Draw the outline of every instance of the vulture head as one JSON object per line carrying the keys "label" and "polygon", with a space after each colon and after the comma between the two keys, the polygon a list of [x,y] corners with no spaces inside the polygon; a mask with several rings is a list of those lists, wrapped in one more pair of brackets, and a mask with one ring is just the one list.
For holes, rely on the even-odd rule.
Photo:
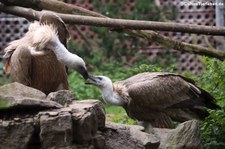
{"label": "vulture head", "polygon": [[[118,89],[118,92],[113,89],[115,89],[113,84],[110,78],[109,78],[105,76],[95,76],[89,75],[88,79],[86,80],[85,84],[90,84],[95,86],[101,89],[102,93],[103,99],[106,103],[111,104],[117,106],[123,106],[127,104],[127,95],[123,89],[123,88]],[[121,94],[124,93],[123,95]]]}
{"label": "vulture head", "polygon": [[106,88],[110,90],[114,89],[113,88],[113,85],[111,79],[107,78],[109,77],[103,76],[97,76],[89,75],[88,79],[86,80],[85,84],[91,84],[96,86],[100,88],[100,89],[104,89]]}

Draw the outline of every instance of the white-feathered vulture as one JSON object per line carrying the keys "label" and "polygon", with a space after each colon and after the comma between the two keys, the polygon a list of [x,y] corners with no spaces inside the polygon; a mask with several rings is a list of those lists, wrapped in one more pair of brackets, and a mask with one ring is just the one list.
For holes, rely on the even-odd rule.
{"label": "white-feathered vulture", "polygon": [[68,32],[63,21],[59,17],[52,13],[46,11],[42,16],[39,22],[32,23],[29,28],[28,32],[21,39],[13,41],[5,49],[6,66],[5,67],[6,73],[10,73],[14,81],[19,82],[23,84],[40,90],[47,94],[51,92],[56,91],[62,89],[68,89],[66,66],[76,70],[78,72],[85,78],[89,76],[83,59],[76,55],[69,52],[66,48]]}
{"label": "white-feathered vulture", "polygon": [[196,86],[193,80],[186,78],[182,76],[170,73],[150,72],[144,72],[131,77],[125,80],[114,83],[107,77],[103,76],[92,76],[90,75],[85,84],[93,84],[101,89],[103,98],[105,102],[114,105],[118,106],[122,106],[126,111],[129,117],[146,123],[150,123],[153,127],[170,128],[172,124],[172,120],[183,122],[192,119],[202,119],[208,116],[208,111],[207,113],[206,108],[214,109],[219,108],[215,103],[214,98],[207,92],[200,88]]}

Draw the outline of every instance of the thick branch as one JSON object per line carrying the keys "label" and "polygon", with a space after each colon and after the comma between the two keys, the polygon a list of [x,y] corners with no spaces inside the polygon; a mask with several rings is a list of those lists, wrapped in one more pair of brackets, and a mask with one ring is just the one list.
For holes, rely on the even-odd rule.
{"label": "thick branch", "polygon": [[193,44],[191,44],[174,40],[167,37],[161,35],[153,31],[144,31],[136,30],[138,31],[132,30],[126,30],[126,32],[135,37],[139,37],[144,38],[150,41],[154,42],[167,48],[175,49],[182,52],[187,52],[196,54],[203,55],[220,59],[221,60],[225,58],[225,52],[221,50],[217,50],[213,48],[209,48]]}
{"label": "thick branch", "polygon": [[77,14],[90,16],[101,17],[107,17],[103,15],[95,12],[93,11],[88,10],[78,6],[66,3],[56,0],[20,0],[0,0],[0,2],[1,2],[7,5],[12,5],[19,6],[41,10],[45,9],[46,10],[50,10],[56,12],[70,14]]}
{"label": "thick branch", "polygon": [[[186,43],[177,41],[166,37],[159,34],[153,31],[138,31],[125,29],[124,32],[126,32],[126,33],[136,37],[140,37],[157,43],[167,48],[172,48],[176,50],[181,51],[193,53],[213,57],[220,59],[224,59],[225,57],[225,52],[214,49],[204,47],[196,45]],[[4,12],[13,14],[31,19],[38,20],[41,15],[41,12],[26,8],[14,6],[6,6],[0,3],[0,10],[2,10]],[[74,23],[74,18],[88,18],[84,16],[70,15],[69,15],[58,13],[59,16],[65,21],[72,24]],[[93,19],[101,19],[96,17]],[[110,20],[112,19],[107,19]]]}
{"label": "thick branch", "polygon": [[[91,25],[96,26],[109,27],[121,29],[147,30],[168,31],[173,32],[192,33],[210,35],[220,35],[224,36],[225,34],[225,27],[206,26],[200,25],[185,24],[179,23],[160,22],[150,21],[141,21],[133,20],[117,19],[97,18],[71,15],[71,16],[67,14],[59,16],[65,18],[64,22],[66,22],[84,25]],[[26,6],[30,7],[29,3],[33,4],[32,5],[30,6],[35,6],[34,4],[38,4],[39,5],[35,5],[40,9],[41,6],[41,8],[53,11],[67,13],[74,13],[75,11],[76,10],[83,13],[93,15],[91,16],[96,16],[103,17],[103,16],[88,10],[72,5],[67,4],[59,1],[49,0],[42,0],[38,1],[28,0],[23,1],[19,0],[0,0],[0,2],[11,4],[22,5],[22,6],[26,5]],[[5,11],[4,7],[3,10],[1,11]]]}

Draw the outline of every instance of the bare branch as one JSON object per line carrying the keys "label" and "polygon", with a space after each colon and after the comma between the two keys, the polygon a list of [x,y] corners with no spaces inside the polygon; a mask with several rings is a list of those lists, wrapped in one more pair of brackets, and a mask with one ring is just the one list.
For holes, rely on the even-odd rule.
{"label": "bare branch", "polygon": [[[220,51],[212,48],[208,48],[196,45],[186,43],[177,41],[166,37],[159,34],[153,31],[144,31],[124,29],[123,31],[128,34],[136,37],[140,37],[159,44],[164,47],[169,48],[167,47],[172,48],[176,50],[184,52],[188,52],[196,54],[205,55],[210,57],[214,57],[220,59],[224,59],[225,57],[225,53],[224,51]],[[67,14],[57,13],[62,19],[68,23],[73,24],[77,22],[81,22],[79,23],[82,24],[91,25],[87,22],[83,22],[89,20],[89,21],[94,20],[99,20],[94,22],[98,24],[98,26],[103,25],[107,26],[100,21],[111,22],[116,22],[120,19],[115,19],[91,17],[84,16],[72,15]],[[14,14],[18,16],[26,17],[26,18],[38,20],[41,14],[41,12],[26,8],[14,6],[5,6],[4,4],[0,3],[0,10],[4,12]]]}
{"label": "bare branch", "polygon": [[176,49],[177,51],[186,52],[202,55],[203,55],[220,59],[221,60],[223,60],[225,57],[225,52],[221,50],[217,50],[212,48],[209,48],[197,45],[187,43],[174,40],[171,39],[167,37],[161,35],[153,31],[142,31],[136,30],[138,31],[132,30],[133,31],[128,30],[125,32],[127,32],[131,35],[135,36],[135,37],[139,36],[138,37],[144,38],[150,41],[152,41],[158,44],[168,48]]}
{"label": "bare branch", "polygon": [[[197,34],[214,35],[220,35],[224,36],[225,34],[225,27],[207,26],[200,25],[186,24],[178,23],[166,22],[144,21],[130,20],[120,19],[100,18],[98,18],[103,16],[91,11],[88,11],[84,9],[79,9],[79,11],[81,11],[87,14],[87,13],[93,16],[100,16],[94,18],[89,16],[85,16],[87,17],[76,15],[60,14],[59,13],[60,17],[64,18],[64,21],[68,23],[73,23],[83,25],[91,25],[96,26],[109,27],[121,29],[125,29],[146,30],[168,31],[172,32],[193,33]],[[58,10],[64,13],[70,12],[72,13],[80,7],[76,7],[76,9],[74,5],[66,5],[65,3],[57,1],[50,2],[49,0],[40,0],[42,1],[38,1],[39,2],[39,7],[41,6],[49,10],[59,12],[55,10]],[[36,3],[38,2],[36,1],[28,0],[26,0],[26,3],[24,1],[16,0],[0,0],[0,2],[5,2],[12,4],[23,5],[27,3],[30,1],[30,3],[34,2]],[[6,10],[10,7],[4,7],[3,6],[2,11],[8,11]],[[66,9],[68,6],[68,10]],[[34,4],[30,5],[33,6]]]}
{"label": "bare branch", "polygon": [[41,10],[45,9],[46,10],[50,10],[56,12],[70,14],[77,14],[89,16],[102,17],[107,17],[103,15],[95,12],[93,11],[88,10],[78,6],[66,3],[56,0],[20,0],[0,0],[0,2],[1,2],[7,5],[12,5],[19,6],[36,9],[37,10]]}

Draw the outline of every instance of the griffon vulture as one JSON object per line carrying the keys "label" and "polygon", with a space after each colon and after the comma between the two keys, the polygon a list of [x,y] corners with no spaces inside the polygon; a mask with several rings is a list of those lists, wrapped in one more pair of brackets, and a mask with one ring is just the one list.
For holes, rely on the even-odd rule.
{"label": "griffon vulture", "polygon": [[125,80],[114,83],[107,77],[103,76],[93,76],[89,75],[89,77],[86,81],[86,84],[91,84],[96,86],[101,89],[103,98],[105,102],[114,105],[118,106],[122,106],[126,111],[129,117],[136,120],[144,122],[145,126],[149,126],[164,128],[171,128],[172,124],[172,120],[182,122],[192,119],[202,119],[208,116],[208,111],[207,113],[206,108],[214,109],[219,108],[215,103],[214,99],[209,93],[202,89],[196,86],[193,80],[186,78],[182,76],[170,73],[151,72],[144,72],[131,77]]}
{"label": "griffon vulture", "polygon": [[83,59],[76,55],[69,52],[66,48],[68,32],[64,23],[59,17],[52,13],[46,12],[42,16],[39,22],[35,22],[31,24],[25,36],[20,39],[11,42],[5,49],[6,66],[5,67],[6,73],[10,73],[13,81],[19,82],[23,84],[40,90],[46,94],[55,91],[62,89],[68,89],[66,66],[70,67],[80,73],[85,79],[89,76]]}

